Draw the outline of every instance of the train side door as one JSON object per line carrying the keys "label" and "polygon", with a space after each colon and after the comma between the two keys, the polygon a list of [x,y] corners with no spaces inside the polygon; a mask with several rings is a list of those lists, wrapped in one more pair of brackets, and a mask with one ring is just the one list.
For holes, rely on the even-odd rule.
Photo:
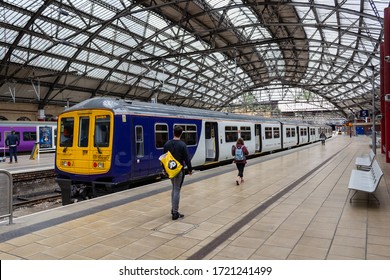
{"label": "train side door", "polygon": [[261,132],[261,124],[255,124],[255,151],[257,152],[261,152],[262,150]]}
{"label": "train side door", "polygon": [[134,117],[132,127],[133,131],[132,135],[133,135],[131,151],[132,151],[132,178],[144,177],[150,175],[150,169],[151,161],[153,158],[152,149],[153,139],[153,135],[149,135],[153,128],[150,119],[142,117]]}
{"label": "train side door", "polygon": [[217,122],[206,122],[205,125],[205,145],[206,161],[209,162],[217,161],[218,159],[218,127]]}

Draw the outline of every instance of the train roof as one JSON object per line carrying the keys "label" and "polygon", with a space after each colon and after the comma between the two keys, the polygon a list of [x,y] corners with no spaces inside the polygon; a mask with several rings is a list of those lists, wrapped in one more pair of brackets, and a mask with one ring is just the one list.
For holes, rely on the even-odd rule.
{"label": "train roof", "polygon": [[9,128],[18,127],[29,127],[44,126],[57,125],[57,122],[39,121],[2,121],[4,120],[0,121],[0,127],[11,127]]}
{"label": "train roof", "polygon": [[[248,115],[216,111],[194,108],[176,106],[157,103],[150,103],[133,100],[129,100],[106,97],[97,97],[85,100],[65,110],[65,112],[80,110],[101,109],[103,108],[111,110],[117,115],[126,114],[135,114],[142,115],[149,114],[154,116],[169,117],[174,116],[184,118],[193,118],[227,120],[235,120],[252,121],[273,123],[280,123],[280,120]],[[287,122],[283,121],[282,123],[293,123],[297,125],[308,125],[307,123],[299,122]]]}
{"label": "train roof", "polygon": [[169,117],[173,116],[185,118],[204,118],[226,120],[243,120],[248,121],[252,120],[266,122],[279,122],[278,120],[265,118],[257,116],[254,116],[216,111],[194,108],[176,106],[157,103],[152,103],[130,100],[118,99],[106,97],[98,97],[86,100],[79,103],[64,111],[66,112],[75,110],[92,109],[97,109],[104,108],[112,110],[116,114],[137,114],[142,115],[149,114],[154,116]]}

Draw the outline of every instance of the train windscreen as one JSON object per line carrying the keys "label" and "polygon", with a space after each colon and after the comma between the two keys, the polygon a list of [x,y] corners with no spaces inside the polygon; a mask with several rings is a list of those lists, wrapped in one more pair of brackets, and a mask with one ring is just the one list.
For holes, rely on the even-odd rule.
{"label": "train windscreen", "polygon": [[110,116],[104,115],[97,115],[95,121],[95,128],[94,147],[109,147],[110,142],[109,144],[110,122]]}
{"label": "train windscreen", "polygon": [[60,147],[71,147],[73,142],[74,128],[74,119],[73,117],[69,117],[67,118],[63,118],[61,119],[60,134]]}

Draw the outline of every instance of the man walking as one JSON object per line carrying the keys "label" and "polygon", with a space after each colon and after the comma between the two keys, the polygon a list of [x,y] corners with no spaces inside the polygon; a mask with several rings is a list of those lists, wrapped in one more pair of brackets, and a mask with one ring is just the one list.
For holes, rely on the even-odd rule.
{"label": "man walking", "polygon": [[[192,175],[192,166],[189,157],[187,149],[187,145],[181,140],[181,136],[183,132],[183,128],[180,126],[175,126],[174,131],[174,138],[166,142],[164,146],[164,153],[170,151],[173,157],[184,166],[186,164],[188,171],[189,175]],[[172,206],[171,215],[172,213],[172,220],[176,220],[185,216],[179,212],[180,191],[184,180],[185,173],[183,168],[175,177],[171,178],[172,188],[171,200]]]}

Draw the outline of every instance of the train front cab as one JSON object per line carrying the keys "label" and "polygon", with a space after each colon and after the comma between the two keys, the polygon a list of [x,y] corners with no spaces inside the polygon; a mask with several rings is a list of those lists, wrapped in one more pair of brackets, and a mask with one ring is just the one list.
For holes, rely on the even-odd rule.
{"label": "train front cab", "polygon": [[113,125],[112,126],[113,116],[113,112],[106,110],[82,110],[80,111],[70,111],[62,114],[58,121],[58,126],[59,136],[57,140],[57,144],[55,164],[57,176],[56,180],[61,188],[63,205],[71,203],[71,189],[73,184],[89,183],[100,175],[109,172],[111,165]]}

